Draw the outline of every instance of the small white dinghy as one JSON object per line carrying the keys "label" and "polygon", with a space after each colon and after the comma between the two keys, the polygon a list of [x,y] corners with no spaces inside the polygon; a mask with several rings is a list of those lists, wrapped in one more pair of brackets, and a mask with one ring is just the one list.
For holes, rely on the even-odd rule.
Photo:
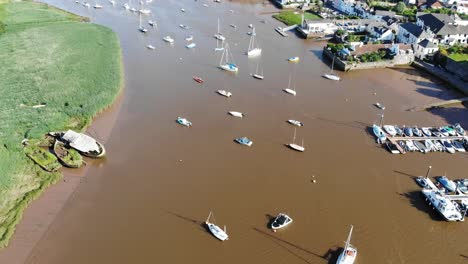
{"label": "small white dinghy", "polygon": [[214,214],[210,211],[209,215],[205,223],[207,226],[210,232],[218,239],[222,241],[228,240],[228,236],[226,232],[226,227],[224,227],[224,230],[223,230],[215,224],[210,222],[210,217]]}
{"label": "small white dinghy", "polygon": [[187,41],[191,41],[195,38],[191,35],[189,36],[188,36],[184,39]]}
{"label": "small white dinghy", "polygon": [[143,9],[139,10],[140,13],[146,15],[150,14],[151,12],[151,10],[149,9]]}
{"label": "small white dinghy", "polygon": [[174,44],[174,39],[173,38],[169,36],[165,36],[163,39],[164,41],[172,44],[173,42]]}
{"label": "small white dinghy", "polygon": [[227,97],[231,97],[232,95],[232,93],[225,90],[217,90],[217,93],[223,96]]}
{"label": "small white dinghy", "polygon": [[187,49],[192,49],[196,47],[196,43],[191,43],[187,45],[186,46]]}
{"label": "small white dinghy", "polygon": [[240,112],[234,111],[229,111],[228,113],[233,116],[236,117],[238,117],[243,118],[244,116],[244,114]]}
{"label": "small white dinghy", "polygon": [[299,121],[295,120],[287,120],[288,123],[296,126],[301,127],[303,126],[303,123]]}
{"label": "small white dinghy", "polygon": [[183,126],[190,127],[192,126],[192,123],[185,118],[179,117],[178,117],[176,121],[179,124]]}
{"label": "small white dinghy", "polygon": [[157,23],[155,21],[151,20],[150,21],[149,19],[148,24],[153,27],[157,26]]}
{"label": "small white dinghy", "polygon": [[385,110],[385,106],[384,106],[378,102],[377,101],[374,105],[378,108],[384,110]]}
{"label": "small white dinghy", "polygon": [[302,146],[295,144],[296,134],[296,129],[295,127],[293,139],[293,143],[291,143],[287,144],[287,146],[294,150],[301,152],[304,152],[305,150],[304,146],[304,142],[302,142]]}
{"label": "small white dinghy", "polygon": [[155,47],[152,45],[147,45],[146,47],[151,50],[155,50]]}
{"label": "small white dinghy", "polygon": [[337,262],[335,263],[340,264],[353,264],[357,256],[357,249],[350,244],[351,237],[352,235],[353,227],[351,224],[351,229],[347,240],[343,251],[339,256]]}
{"label": "small white dinghy", "polygon": [[292,57],[288,58],[288,61],[291,62],[299,62],[300,58],[299,60],[299,57]]}
{"label": "small white dinghy", "polygon": [[96,4],[92,7],[95,9],[101,9],[104,7],[102,5]]}
{"label": "small white dinghy", "polygon": [[273,231],[275,231],[288,225],[292,223],[293,221],[294,220],[287,215],[283,213],[279,213],[271,224],[271,227]]}

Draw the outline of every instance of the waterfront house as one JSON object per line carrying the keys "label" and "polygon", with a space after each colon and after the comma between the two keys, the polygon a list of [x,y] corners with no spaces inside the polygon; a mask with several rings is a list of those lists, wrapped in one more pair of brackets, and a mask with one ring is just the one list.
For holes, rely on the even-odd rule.
{"label": "waterfront house", "polygon": [[401,43],[410,44],[415,44],[420,42],[425,39],[432,39],[432,38],[431,34],[421,28],[421,27],[414,23],[403,23],[399,25],[399,27],[397,37],[397,41]]}
{"label": "waterfront house", "polygon": [[308,6],[310,2],[310,0],[275,0],[275,1],[280,7],[285,8],[295,8],[301,6]]}
{"label": "waterfront house", "polygon": [[354,6],[356,2],[355,0],[333,0],[333,7],[343,13],[350,15],[355,15],[355,11]]}
{"label": "waterfront house", "polygon": [[392,31],[393,30],[388,27],[387,27],[386,23],[382,22],[372,22],[374,23],[370,23],[366,28],[367,33],[368,31],[369,36],[375,40],[382,41],[391,41],[394,39],[394,35]]}
{"label": "waterfront house", "polygon": [[301,27],[298,28],[298,30],[303,36],[307,38],[312,37],[323,37],[327,35],[333,35],[338,28],[336,24],[331,20],[330,19],[310,20],[304,19],[302,23]]}
{"label": "waterfront house", "polygon": [[468,34],[468,26],[458,25],[452,17],[446,14],[424,14],[417,16],[416,24],[420,27],[426,31],[430,32],[431,36],[427,39],[432,39],[432,43],[449,45],[451,46],[457,44],[467,44]]}
{"label": "waterfront house", "polygon": [[456,5],[453,6],[454,11],[456,11],[458,13],[464,14],[468,14],[468,1],[464,1],[460,2],[457,2]]}
{"label": "waterfront house", "polygon": [[438,45],[434,44],[434,43],[427,39],[425,39],[415,45],[413,45],[413,49],[416,57],[420,59],[424,59],[429,55],[435,54],[434,53],[439,50]]}

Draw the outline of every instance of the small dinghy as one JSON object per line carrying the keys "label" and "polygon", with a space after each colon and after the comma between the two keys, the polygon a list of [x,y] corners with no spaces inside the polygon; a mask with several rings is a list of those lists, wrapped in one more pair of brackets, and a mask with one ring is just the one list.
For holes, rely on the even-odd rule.
{"label": "small dinghy", "polygon": [[147,45],[146,47],[151,50],[154,50],[155,48],[155,47],[151,45]]}
{"label": "small dinghy", "polygon": [[191,41],[195,38],[191,35],[189,36],[188,36],[184,39],[187,41]]}
{"label": "small dinghy", "polygon": [[403,130],[398,127],[399,126],[394,125],[394,127],[398,136],[403,136],[404,134]]}
{"label": "small dinghy", "polygon": [[183,8],[180,9],[181,12],[185,12],[185,9]]}
{"label": "small dinghy", "polygon": [[455,192],[457,186],[455,182],[449,179],[445,176],[436,176],[435,179],[445,188],[450,192]]}
{"label": "small dinghy", "polygon": [[235,29],[238,27],[234,24],[230,24],[231,27]]}
{"label": "small dinghy", "polygon": [[400,152],[397,147],[396,145],[389,141],[388,140],[385,144],[388,150],[393,154],[400,154]]}
{"label": "small dinghy", "polygon": [[454,140],[453,139],[452,144],[453,147],[456,151],[461,152],[466,152],[466,151],[463,145],[460,141]]}
{"label": "small dinghy", "polygon": [[385,110],[385,106],[384,106],[378,102],[377,102],[373,105],[380,109]]}
{"label": "small dinghy", "polygon": [[334,74],[324,74],[323,77],[328,79],[331,80],[339,81],[340,79],[340,77]]}
{"label": "small dinghy", "polygon": [[271,229],[275,231],[284,227],[285,227],[293,222],[293,219],[291,218],[287,215],[283,213],[279,213],[276,217],[271,224]]}
{"label": "small dinghy", "polygon": [[300,61],[299,57],[290,57],[289,59],[288,57],[288,62],[299,62]]}
{"label": "small dinghy", "polygon": [[109,0],[109,3],[113,6],[115,6],[115,1],[113,0]]}
{"label": "small dinghy", "polygon": [[140,13],[146,15],[150,14],[151,12],[151,10],[149,9],[143,9],[139,10]]}
{"label": "small dinghy", "polygon": [[397,134],[397,132],[394,126],[390,125],[384,125],[383,128],[387,134],[388,134],[393,137],[394,136],[398,135]]}
{"label": "small dinghy", "polygon": [[413,127],[412,130],[414,136],[421,137],[423,136],[422,131],[417,127]]}
{"label": "small dinghy", "polygon": [[172,43],[174,42],[174,39],[173,38],[169,36],[165,36],[163,39],[165,42]]}
{"label": "small dinghy", "polygon": [[240,112],[234,111],[229,111],[228,113],[233,116],[236,117],[238,117],[243,118],[244,116],[244,114]]}
{"label": "small dinghy", "polygon": [[205,83],[204,82],[204,81],[201,77],[195,76],[193,76],[193,80],[198,83],[201,84]]}
{"label": "small dinghy", "polygon": [[425,177],[420,176],[415,178],[416,183],[421,187],[425,189],[430,189],[429,185],[426,180]]}
{"label": "small dinghy", "polygon": [[451,141],[445,140],[444,140],[440,143],[442,143],[446,151],[452,154],[456,153],[455,152],[455,150],[453,146],[450,142]]}
{"label": "small dinghy", "polygon": [[295,120],[287,120],[288,123],[296,126],[301,127],[303,126],[303,123],[299,121]]}
{"label": "small dinghy", "polygon": [[191,43],[187,45],[186,46],[187,49],[192,49],[196,47],[196,43]]}
{"label": "small dinghy", "polygon": [[351,226],[351,229],[349,235],[342,253],[340,254],[336,263],[337,264],[353,264],[357,256],[357,249],[353,246],[350,244],[353,228],[352,224]]}
{"label": "small dinghy", "polygon": [[459,123],[456,123],[454,126],[454,128],[459,136],[465,136],[466,134],[466,132]]}
{"label": "small dinghy", "polygon": [[428,127],[422,127],[421,130],[424,135],[425,136],[429,137],[433,135],[432,134],[430,131]]}
{"label": "small dinghy", "polygon": [[226,227],[224,227],[224,230],[223,230],[215,224],[210,222],[210,217],[212,216],[212,212],[211,211],[206,221],[205,222],[210,232],[218,239],[222,241],[228,240],[228,236],[226,232]]}
{"label": "small dinghy", "polygon": [[192,126],[192,123],[185,118],[179,117],[178,117],[176,121],[179,124],[183,126],[190,127]]}
{"label": "small dinghy", "polygon": [[239,137],[241,138],[236,138],[235,141],[236,142],[242,145],[248,146],[248,147],[252,146],[253,142],[254,141],[252,141],[246,137]]}
{"label": "small dinghy", "polygon": [[189,29],[189,27],[187,25],[181,24],[178,26],[183,29]]}
{"label": "small dinghy", "polygon": [[92,7],[95,9],[101,9],[104,7],[102,5],[96,4]]}
{"label": "small dinghy", "polygon": [[405,127],[403,128],[404,134],[404,135],[408,137],[412,137],[413,136],[413,132],[411,128],[407,127]]}
{"label": "small dinghy", "polygon": [[60,162],[65,166],[71,168],[79,168],[83,164],[83,160],[81,154],[80,156],[79,152],[74,149],[67,149],[65,143],[64,143],[58,140],[56,140],[54,144],[54,152]]}
{"label": "small dinghy", "polygon": [[150,21],[149,19],[148,24],[153,27],[158,25],[156,23],[156,22],[151,20]]}
{"label": "small dinghy", "polygon": [[249,24],[248,27],[252,29],[253,28],[253,24]]}
{"label": "small dinghy", "polygon": [[227,97],[231,97],[232,95],[232,93],[225,90],[217,90],[217,93],[223,96]]}

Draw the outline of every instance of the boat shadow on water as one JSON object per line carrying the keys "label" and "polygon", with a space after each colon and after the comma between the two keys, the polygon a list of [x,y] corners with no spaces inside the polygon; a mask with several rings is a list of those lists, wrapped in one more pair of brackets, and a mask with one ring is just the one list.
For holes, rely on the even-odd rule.
{"label": "boat shadow on water", "polygon": [[411,205],[415,208],[429,216],[433,221],[444,221],[444,219],[438,214],[436,210],[432,210],[433,206],[428,203],[422,193],[418,190],[419,191],[412,191],[405,193],[401,193],[395,192],[399,195],[408,199]]}
{"label": "boat shadow on water", "polygon": [[[335,263],[338,258],[340,252],[340,248],[336,247],[328,250],[324,255],[320,255],[302,247],[278,237],[277,237],[271,233],[265,231],[255,227],[252,229],[265,237],[275,244],[279,246],[285,250],[292,255],[296,257],[306,263],[311,264],[316,262],[308,259],[308,255],[311,255],[317,258],[328,261],[326,263]],[[266,216],[269,218],[274,216],[267,214]],[[305,255],[298,253],[300,252],[305,253]]]}
{"label": "boat shadow on water", "polygon": [[176,217],[180,219],[193,224],[197,226],[199,226],[200,230],[207,231],[209,232],[209,230],[207,226],[204,221],[197,220],[189,217],[180,215],[176,213],[167,210],[163,210],[164,212]]}

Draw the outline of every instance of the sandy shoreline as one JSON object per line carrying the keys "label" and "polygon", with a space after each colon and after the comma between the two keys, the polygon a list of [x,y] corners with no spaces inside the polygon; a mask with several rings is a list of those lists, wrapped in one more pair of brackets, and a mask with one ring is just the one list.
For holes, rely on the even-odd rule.
{"label": "sandy shoreline", "polygon": [[[16,230],[9,244],[6,248],[0,250],[0,263],[19,264],[25,262],[36,245],[47,231],[50,226],[60,213],[74,193],[77,188],[80,184],[85,183],[89,174],[89,170],[98,166],[104,161],[85,158],[87,165],[79,169],[63,169],[64,176],[60,181],[48,188],[44,192],[40,197],[29,204],[23,215],[22,219],[16,228]],[[86,131],[90,135],[96,138],[105,144],[110,136],[121,108],[124,95],[124,88],[122,88],[118,96],[112,106],[105,110],[96,117]]]}

